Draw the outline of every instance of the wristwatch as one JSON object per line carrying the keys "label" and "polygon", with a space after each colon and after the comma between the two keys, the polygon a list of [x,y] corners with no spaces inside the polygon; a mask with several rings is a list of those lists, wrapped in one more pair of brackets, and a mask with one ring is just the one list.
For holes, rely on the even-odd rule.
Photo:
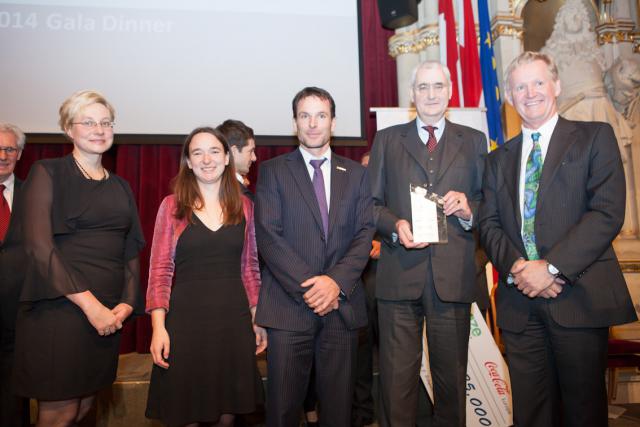
{"label": "wristwatch", "polygon": [[560,271],[553,265],[548,262],[547,263],[547,269],[549,273],[550,274],[555,277],[558,278],[556,277],[560,276]]}

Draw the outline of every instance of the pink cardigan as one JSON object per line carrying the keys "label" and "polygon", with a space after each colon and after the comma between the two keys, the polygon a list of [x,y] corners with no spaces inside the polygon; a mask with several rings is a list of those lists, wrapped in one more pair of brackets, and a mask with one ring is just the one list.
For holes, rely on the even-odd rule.
{"label": "pink cardigan", "polygon": [[[175,265],[175,252],[178,239],[189,223],[186,219],[178,220],[174,215],[176,204],[175,195],[168,195],[162,202],[159,208],[156,219],[151,250],[149,276],[146,300],[146,312],[148,313],[157,308],[163,308],[168,311]],[[259,291],[261,284],[255,236],[255,227],[253,213],[253,203],[246,197],[242,195],[244,216],[246,220],[244,245],[241,257],[241,276],[250,306],[253,307],[257,304]]]}

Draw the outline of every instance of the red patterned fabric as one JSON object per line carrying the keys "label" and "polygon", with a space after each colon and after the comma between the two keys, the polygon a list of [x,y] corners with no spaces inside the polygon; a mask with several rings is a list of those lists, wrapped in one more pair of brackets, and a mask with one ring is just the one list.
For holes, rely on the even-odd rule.
{"label": "red patterned fabric", "polygon": [[[151,250],[148,286],[146,296],[146,313],[158,308],[163,308],[168,311],[170,310],[169,303],[175,265],[175,252],[178,239],[189,223],[185,220],[179,220],[174,217],[176,203],[174,195],[168,195],[162,202],[157,214]],[[259,270],[255,237],[255,227],[253,217],[253,203],[247,198],[243,196],[243,208],[246,220],[245,233],[245,242],[241,258],[241,274],[246,293],[251,307],[257,304],[260,285],[260,274]]]}
{"label": "red patterned fabric", "polygon": [[9,207],[8,202],[4,196],[5,185],[0,183],[0,241],[3,241],[9,226],[11,212]]}
{"label": "red patterned fabric", "polygon": [[429,153],[433,152],[435,149],[437,145],[437,141],[435,135],[435,131],[438,127],[430,126],[423,126],[423,130],[424,129],[428,132],[429,136],[427,143],[427,148]]}

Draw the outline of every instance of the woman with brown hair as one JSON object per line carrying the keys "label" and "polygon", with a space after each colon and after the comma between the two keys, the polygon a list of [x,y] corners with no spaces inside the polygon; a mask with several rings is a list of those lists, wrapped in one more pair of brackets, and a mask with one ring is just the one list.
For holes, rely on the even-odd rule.
{"label": "woman with brown hair", "polygon": [[113,144],[114,109],[102,95],[94,91],[87,90],[74,93],[60,107],[60,127],[73,143],[73,153],[61,158],[41,160],[34,164],[22,189],[22,222],[25,248],[28,260],[17,320],[14,380],[16,395],[38,399],[38,426],[72,426],[83,418],[90,409],[97,391],[112,384],[116,375],[120,337],[119,329],[136,308],[142,311],[139,293],[139,269],[138,254],[144,243],[134,199],[128,183],[102,166],[102,156]]}
{"label": "woman with brown hair", "polygon": [[202,127],[192,131],[183,145],[179,172],[174,181],[174,193],[163,200],[157,215],[151,252],[149,281],[146,310],[151,314],[153,330],[151,352],[154,361],[146,413],[147,417],[159,419],[169,426],[194,425],[201,423],[214,423],[219,426],[233,426],[234,414],[252,413],[263,392],[254,355],[266,349],[266,331],[252,323],[260,285],[252,202],[241,194],[226,140],[220,132],[210,127]]}

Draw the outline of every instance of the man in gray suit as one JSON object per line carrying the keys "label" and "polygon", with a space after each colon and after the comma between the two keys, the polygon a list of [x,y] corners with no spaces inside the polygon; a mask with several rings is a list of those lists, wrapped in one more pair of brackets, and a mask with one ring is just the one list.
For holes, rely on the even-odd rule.
{"label": "man in gray suit", "polygon": [[260,165],[256,191],[256,235],[259,251],[265,262],[262,274],[262,284],[255,322],[267,328],[269,345],[267,358],[268,376],[267,427],[298,427],[312,365],[315,361],[315,376],[319,407],[320,425],[348,427],[350,423],[358,329],[367,323],[365,295],[361,280],[361,274],[368,260],[373,235],[372,206],[369,183],[365,168],[358,163],[332,153],[329,144],[335,124],[335,102],[327,91],[314,87],[306,87],[293,98],[293,122],[300,144],[298,149],[264,162]]}
{"label": "man in gray suit", "polygon": [[[369,165],[374,203],[374,215],[378,233],[383,239],[377,273],[376,296],[378,300],[381,397],[380,425],[387,427],[407,427],[415,425],[422,349],[422,334],[425,318],[435,402],[432,420],[434,426],[465,426],[465,392],[467,357],[470,322],[470,305],[476,295],[473,227],[476,221],[476,209],[482,197],[481,182],[487,147],[486,138],[482,132],[447,121],[444,116],[451,94],[451,83],[448,69],[438,62],[428,61],[417,66],[412,76],[411,97],[417,109],[417,120],[379,131],[376,136]],[[447,217],[448,243],[439,245],[414,242],[411,225],[410,184],[418,184],[441,196]]]}
{"label": "man in gray suit", "polygon": [[607,426],[607,405],[605,384],[608,326],[637,320],[621,270],[611,243],[622,227],[625,207],[625,186],[623,166],[613,130],[609,124],[594,122],[573,122],[558,116],[556,100],[561,90],[557,68],[549,56],[534,52],[524,52],[511,63],[506,73],[506,97],[522,118],[522,132],[489,156],[483,186],[484,198],[479,215],[481,241],[500,276],[497,298],[497,317],[506,349],[512,387],[515,425],[531,427],[544,426]]}
{"label": "man in gray suit", "polygon": [[24,133],[16,126],[6,123],[0,123],[0,426],[13,426],[17,427],[29,425],[28,399],[15,396],[11,389],[11,378],[14,354],[15,326],[26,257],[22,244],[21,225],[18,200],[22,181],[15,177],[14,170],[17,163],[20,158],[26,142]]}

